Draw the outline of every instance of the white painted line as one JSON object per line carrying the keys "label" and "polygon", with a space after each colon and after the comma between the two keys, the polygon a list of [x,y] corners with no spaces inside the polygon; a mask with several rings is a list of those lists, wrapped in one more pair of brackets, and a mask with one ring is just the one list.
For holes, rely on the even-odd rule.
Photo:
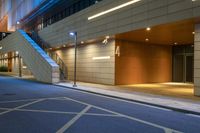
{"label": "white painted line", "polygon": [[[87,92],[85,91],[91,91],[89,90],[85,90],[81,89],[79,90],[75,89],[71,91],[78,91],[79,92],[88,94],[97,96],[106,98],[115,100],[124,102],[128,103],[135,104],[148,107],[157,109],[165,111],[173,111],[170,109],[164,108],[151,105],[150,105],[143,103],[136,102],[122,99],[119,98],[121,97],[117,98],[111,96],[115,96],[114,95],[106,96],[105,97],[103,93],[95,92],[91,92],[93,91],[89,92]],[[65,86],[61,87],[62,86],[56,86],[62,88],[63,89],[67,89],[65,88],[63,87],[68,87],[69,86]],[[100,94],[95,94],[95,93],[99,93]]]}
{"label": "white painted line", "polygon": [[51,98],[42,98],[28,99],[15,100],[7,101],[0,101],[0,103],[6,103],[19,102],[28,101],[32,101],[40,99],[53,99],[62,100],[59,98],[65,98],[63,97],[51,97],[53,98],[49,97]]}
{"label": "white painted line", "polygon": [[0,114],[1,115],[14,111],[17,109],[19,109],[30,105],[36,103],[40,102],[46,99],[41,99],[31,102],[28,103],[14,108],[13,109],[2,112]]}
{"label": "white painted line", "polygon": [[102,114],[90,113],[86,113],[83,115],[95,116],[99,116],[112,117],[122,117],[120,115],[112,114]]}
{"label": "white painted line", "polygon": [[78,114],[78,112],[71,112],[57,111],[43,110],[27,109],[14,109],[17,111],[31,112],[45,113],[50,113],[63,114]]}
{"label": "white painted line", "polygon": [[24,99],[26,100],[19,100],[7,101],[1,101],[0,103],[7,103],[20,102],[29,101],[38,100],[36,99],[26,99],[28,100]]}
{"label": "white painted line", "polygon": [[198,118],[200,118],[200,115],[190,114],[186,114],[186,115]]}
{"label": "white painted line", "polygon": [[1,108],[0,106],[0,110],[13,110],[10,108]]}
{"label": "white painted line", "polygon": [[56,99],[60,100],[60,98],[65,98],[63,97],[55,97],[51,98],[42,98],[28,99],[24,99],[18,100],[4,101],[0,101],[0,103],[6,103],[19,102],[28,101],[32,101],[40,99]]}
{"label": "white painted line", "polygon": [[72,119],[61,128],[55,133],[63,133],[72,125],[83,115],[85,114],[83,113],[85,113],[92,107],[89,105],[79,113]]}
{"label": "white painted line", "polygon": [[[45,113],[49,113],[64,114],[74,114],[72,115],[76,114],[75,115],[79,114],[79,112],[71,112],[57,111],[42,110],[37,110],[33,109],[35,110],[29,109],[15,109],[16,111],[31,112]],[[91,113],[85,113],[82,115],[96,116],[101,116],[116,117],[122,117],[118,115],[113,114],[115,115],[111,114],[105,114]]]}
{"label": "white painted line", "polygon": [[[37,110],[33,109],[35,110],[31,109],[15,109],[16,111],[31,112],[45,113],[49,113],[62,114],[69,114],[76,115],[80,113],[78,112],[70,112],[60,111],[56,111],[42,110]],[[105,114],[91,113],[85,113],[82,115],[96,116],[101,116],[116,117],[121,117],[121,116],[113,114]]]}
{"label": "white painted line", "polygon": [[166,127],[156,124],[146,121],[140,119],[130,116],[126,115],[113,111],[100,107],[86,103],[81,101],[66,97],[66,99],[69,99],[73,101],[87,105],[92,107],[106,111],[112,113],[123,117],[128,119],[142,123],[148,125],[158,128],[162,129],[166,132],[164,133],[182,133],[182,132],[172,129]]}

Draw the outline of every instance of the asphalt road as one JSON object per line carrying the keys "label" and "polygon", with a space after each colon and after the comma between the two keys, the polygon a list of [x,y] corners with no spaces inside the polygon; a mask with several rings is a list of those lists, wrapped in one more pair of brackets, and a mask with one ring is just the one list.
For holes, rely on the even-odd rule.
{"label": "asphalt road", "polygon": [[193,133],[200,133],[200,116],[192,115],[156,107],[119,99],[103,96],[66,88],[30,81],[17,79],[10,77],[4,77],[0,76],[0,133],[63,133],[61,132],[70,133],[176,133],[180,132]]}

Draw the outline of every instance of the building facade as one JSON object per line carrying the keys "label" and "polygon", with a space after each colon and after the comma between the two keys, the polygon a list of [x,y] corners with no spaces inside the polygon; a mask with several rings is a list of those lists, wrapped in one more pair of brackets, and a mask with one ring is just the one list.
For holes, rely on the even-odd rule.
{"label": "building facade", "polygon": [[[78,46],[77,53],[77,81],[115,85],[120,85],[144,83],[179,82],[185,82],[194,83],[194,94],[200,96],[200,51],[199,47],[200,29],[200,0],[70,0],[59,0],[55,1],[47,0],[42,2],[25,15],[21,16],[17,21],[21,23],[14,28],[19,28],[31,34],[38,44],[43,44],[50,57],[54,59],[56,63],[62,66],[62,71],[65,76],[66,80],[74,80],[74,38],[69,35],[70,32],[77,32],[77,42]],[[9,21],[9,17],[3,17],[2,22]],[[6,64],[12,64],[12,70],[14,70],[13,66],[14,60]],[[30,67],[28,59],[25,63]],[[5,56],[4,51],[1,56]],[[23,55],[23,52],[18,53]]]}

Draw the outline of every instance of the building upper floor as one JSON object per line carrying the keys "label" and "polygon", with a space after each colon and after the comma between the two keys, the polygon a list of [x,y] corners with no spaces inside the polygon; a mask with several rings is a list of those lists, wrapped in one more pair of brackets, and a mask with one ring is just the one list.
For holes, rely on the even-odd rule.
{"label": "building upper floor", "polygon": [[0,3],[0,31],[13,31],[20,27],[29,31],[34,30],[40,30],[47,26],[73,14],[103,0],[36,0],[1,0]]}

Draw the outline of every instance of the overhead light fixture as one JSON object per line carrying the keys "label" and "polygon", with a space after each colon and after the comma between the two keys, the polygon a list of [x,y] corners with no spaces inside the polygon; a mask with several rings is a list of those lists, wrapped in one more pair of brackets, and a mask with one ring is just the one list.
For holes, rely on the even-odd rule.
{"label": "overhead light fixture", "polygon": [[144,40],[147,42],[150,40],[147,38]]}
{"label": "overhead light fixture", "polygon": [[84,41],[81,41],[81,44],[84,44]]}
{"label": "overhead light fixture", "polygon": [[108,39],[111,37],[109,36],[104,37],[107,39]]}
{"label": "overhead light fixture", "polygon": [[142,0],[132,0],[130,1],[115,7],[109,9],[102,12],[96,14],[92,16],[88,17],[88,20],[92,20],[93,19],[104,15],[109,13],[120,9],[133,4]]}
{"label": "overhead light fixture", "polygon": [[192,34],[195,34],[195,32],[192,32]]}
{"label": "overhead light fixture", "polygon": [[63,47],[66,47],[66,45],[63,45]]}
{"label": "overhead light fixture", "polygon": [[152,29],[149,27],[147,27],[146,30],[149,31]]}
{"label": "overhead light fixture", "polygon": [[95,60],[99,60],[108,59],[112,58],[109,56],[103,56],[99,57],[94,57],[91,59]]}
{"label": "overhead light fixture", "polygon": [[17,56],[19,53],[18,51],[15,52]]}
{"label": "overhead light fixture", "polygon": [[177,45],[179,43],[175,42],[174,45]]}

